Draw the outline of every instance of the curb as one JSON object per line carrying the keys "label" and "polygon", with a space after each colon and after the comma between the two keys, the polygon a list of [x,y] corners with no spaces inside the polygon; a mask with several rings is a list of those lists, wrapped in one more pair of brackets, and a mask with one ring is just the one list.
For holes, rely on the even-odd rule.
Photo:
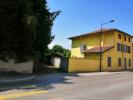
{"label": "curb", "polygon": [[96,76],[107,75],[111,75],[123,73],[124,72],[99,72],[95,73],[78,73],[79,76]]}
{"label": "curb", "polygon": [[20,79],[9,80],[1,81],[0,84],[7,83],[19,82],[33,80],[31,79],[35,79],[35,75],[32,76]]}

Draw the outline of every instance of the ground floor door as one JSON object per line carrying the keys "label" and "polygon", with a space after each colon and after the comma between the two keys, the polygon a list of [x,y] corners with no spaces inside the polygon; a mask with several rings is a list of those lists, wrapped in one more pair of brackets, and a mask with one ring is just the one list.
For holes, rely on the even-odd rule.
{"label": "ground floor door", "polygon": [[55,68],[60,68],[60,64],[61,60],[60,58],[55,58],[54,61],[55,65],[54,63]]}
{"label": "ground floor door", "polygon": [[128,59],[124,58],[124,70],[128,69],[127,68],[127,60]]}

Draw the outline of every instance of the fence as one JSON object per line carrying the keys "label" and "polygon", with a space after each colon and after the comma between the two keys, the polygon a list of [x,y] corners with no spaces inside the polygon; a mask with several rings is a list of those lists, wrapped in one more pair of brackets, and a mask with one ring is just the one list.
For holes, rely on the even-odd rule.
{"label": "fence", "polygon": [[64,58],[62,58],[60,64],[60,69],[65,72],[68,72],[68,59]]}
{"label": "fence", "polygon": [[94,72],[99,71],[99,65],[100,67],[99,60],[95,60],[85,59],[71,58],[69,59],[68,72]]}

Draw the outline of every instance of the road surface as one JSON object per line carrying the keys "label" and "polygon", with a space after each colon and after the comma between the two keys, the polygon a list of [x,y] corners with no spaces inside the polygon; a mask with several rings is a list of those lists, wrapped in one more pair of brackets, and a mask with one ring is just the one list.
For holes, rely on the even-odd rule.
{"label": "road surface", "polygon": [[99,74],[74,74],[67,74],[63,73],[47,75],[43,75],[37,76],[37,79],[28,82],[16,83],[10,83],[1,85],[0,100],[133,100],[133,72],[123,72],[119,73]]}

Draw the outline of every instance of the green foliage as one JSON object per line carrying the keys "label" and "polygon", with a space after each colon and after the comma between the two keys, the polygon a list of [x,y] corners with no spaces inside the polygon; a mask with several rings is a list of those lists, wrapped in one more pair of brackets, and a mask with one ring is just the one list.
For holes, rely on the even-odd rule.
{"label": "green foliage", "polygon": [[68,49],[63,48],[61,45],[55,45],[52,47],[53,48],[49,50],[49,54],[52,55],[59,55],[66,58],[70,58],[71,54],[71,51]]}
{"label": "green foliage", "polygon": [[70,58],[71,56],[71,51],[68,49],[64,49],[64,50],[63,54],[65,58]]}
{"label": "green foliage", "polygon": [[53,25],[53,23],[55,19],[59,14],[60,12],[58,11],[54,12],[50,12],[47,6],[47,4],[46,0],[1,0],[0,7],[0,59],[5,60],[3,61],[8,61],[8,59],[14,59],[18,62],[24,61],[30,59],[34,57],[38,57],[39,60],[43,60],[44,56],[45,56],[44,53],[46,52],[48,44],[54,39],[54,37],[51,32],[51,29]]}
{"label": "green foliage", "polygon": [[63,50],[64,50],[62,46],[60,45],[54,45],[51,50],[52,50],[52,53],[62,53],[63,55]]}

